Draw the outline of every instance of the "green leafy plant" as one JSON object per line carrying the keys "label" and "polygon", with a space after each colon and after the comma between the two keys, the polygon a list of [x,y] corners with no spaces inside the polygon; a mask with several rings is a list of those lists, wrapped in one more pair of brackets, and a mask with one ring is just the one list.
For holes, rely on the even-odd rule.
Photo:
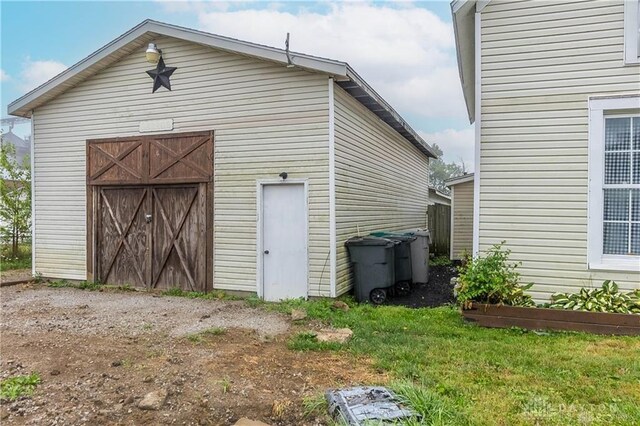
{"label": "green leafy plant", "polygon": [[41,381],[40,376],[36,373],[31,373],[33,374],[10,377],[0,382],[0,399],[4,400],[13,401],[23,396],[28,396],[32,395],[36,387]]}
{"label": "green leafy plant", "polygon": [[448,266],[452,265],[452,261],[449,258],[449,256],[438,256],[431,259],[429,260],[429,264],[432,266]]}
{"label": "green leafy plant", "polygon": [[626,293],[621,293],[618,286],[614,281],[606,280],[603,283],[601,288],[594,288],[590,289],[582,288],[578,293],[557,293],[552,296],[552,303],[548,306],[551,308],[562,309],[581,310],[595,312],[602,312],[634,314],[640,314],[640,290]]}
{"label": "green leafy plant", "polygon": [[534,306],[532,298],[524,292],[534,284],[519,285],[519,274],[516,270],[519,264],[507,262],[511,251],[503,249],[504,241],[487,250],[483,257],[467,258],[463,265],[458,268],[459,272],[458,283],[456,287],[457,300],[463,309],[468,309],[472,302],[495,304],[503,304],[517,306]]}

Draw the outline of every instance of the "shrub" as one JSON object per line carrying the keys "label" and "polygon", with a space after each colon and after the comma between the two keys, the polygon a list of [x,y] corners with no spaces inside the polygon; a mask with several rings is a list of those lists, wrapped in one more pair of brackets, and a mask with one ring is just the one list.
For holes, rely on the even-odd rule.
{"label": "shrub", "polygon": [[519,274],[516,270],[518,264],[507,262],[511,250],[503,250],[504,241],[487,250],[483,257],[472,258],[468,257],[459,269],[458,283],[456,287],[457,299],[463,309],[468,309],[473,301],[481,303],[502,304],[517,306],[535,306],[529,295],[524,294],[533,284],[519,286]]}
{"label": "shrub", "polygon": [[557,293],[552,296],[552,302],[549,306],[549,308],[579,310],[598,312],[623,313],[631,313],[640,314],[640,290],[626,293],[621,293],[617,284],[614,281],[608,280],[603,282],[602,288],[582,289],[577,293]]}

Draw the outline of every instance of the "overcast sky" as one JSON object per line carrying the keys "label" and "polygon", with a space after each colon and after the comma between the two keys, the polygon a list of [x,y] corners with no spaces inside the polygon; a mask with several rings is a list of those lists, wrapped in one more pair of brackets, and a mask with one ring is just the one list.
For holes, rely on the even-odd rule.
{"label": "overcast sky", "polygon": [[[291,50],[347,62],[380,94],[430,143],[436,143],[443,149],[446,162],[464,160],[469,170],[473,167],[473,131],[468,121],[457,70],[454,38],[448,2],[238,2],[153,1],[137,2],[2,2],[0,6],[1,24],[0,93],[3,117],[7,116],[7,104],[77,62],[146,18],[150,18],[275,47],[283,47],[286,33],[291,32]],[[17,132],[29,132],[24,125]]]}

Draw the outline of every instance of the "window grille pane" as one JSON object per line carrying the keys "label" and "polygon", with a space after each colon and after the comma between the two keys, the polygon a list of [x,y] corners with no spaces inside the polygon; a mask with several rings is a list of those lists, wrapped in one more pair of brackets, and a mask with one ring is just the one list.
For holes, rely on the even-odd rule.
{"label": "window grille pane", "polygon": [[624,255],[628,254],[628,239],[629,223],[619,223],[605,222],[603,229],[603,254],[620,255]]}
{"label": "window grille pane", "polygon": [[603,217],[605,221],[610,220],[616,220],[629,221],[629,189],[604,189],[604,213]]}
{"label": "window grille pane", "polygon": [[640,255],[640,223],[633,223],[631,226],[631,254],[636,255]]}
{"label": "window grille pane", "polygon": [[629,150],[631,146],[631,117],[626,118],[609,118],[605,120],[605,151]]}
{"label": "window grille pane", "polygon": [[635,151],[633,154],[633,183],[636,184],[640,183],[640,151]]}
{"label": "window grille pane", "polygon": [[630,152],[607,152],[605,155],[605,175],[604,184],[630,184]]}
{"label": "window grille pane", "polygon": [[632,193],[631,198],[632,196],[632,200],[631,219],[633,221],[640,221],[640,189],[632,189],[631,191]]}
{"label": "window grille pane", "polygon": [[633,119],[633,149],[640,150],[640,117],[636,117],[634,118]]}

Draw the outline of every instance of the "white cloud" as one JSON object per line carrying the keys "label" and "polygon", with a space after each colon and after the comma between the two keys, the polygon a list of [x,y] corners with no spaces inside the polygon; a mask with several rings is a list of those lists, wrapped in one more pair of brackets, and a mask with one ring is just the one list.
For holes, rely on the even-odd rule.
{"label": "white cloud", "polygon": [[474,126],[470,126],[462,130],[448,129],[432,133],[419,132],[426,142],[432,144],[436,144],[444,151],[443,156],[443,160],[448,163],[453,162],[459,163],[463,161],[468,172],[472,172],[474,164]]}
{"label": "white cloud", "polygon": [[389,102],[402,113],[427,119],[450,118],[466,119],[466,112],[457,70],[452,26],[430,11],[407,2],[400,7],[379,6],[368,3],[349,3],[331,4],[327,13],[312,12],[302,8],[296,13],[281,11],[276,8],[221,11],[204,10],[200,4],[195,4],[201,29],[218,34],[283,48],[286,33],[291,32],[291,50],[346,61]]}
{"label": "white cloud", "polygon": [[10,76],[2,69],[0,69],[0,82],[2,82],[10,80]]}
{"label": "white cloud", "polygon": [[27,57],[20,74],[20,79],[19,86],[21,90],[27,92],[39,86],[66,69],[66,65],[60,62],[53,60],[38,60],[34,61]]}

